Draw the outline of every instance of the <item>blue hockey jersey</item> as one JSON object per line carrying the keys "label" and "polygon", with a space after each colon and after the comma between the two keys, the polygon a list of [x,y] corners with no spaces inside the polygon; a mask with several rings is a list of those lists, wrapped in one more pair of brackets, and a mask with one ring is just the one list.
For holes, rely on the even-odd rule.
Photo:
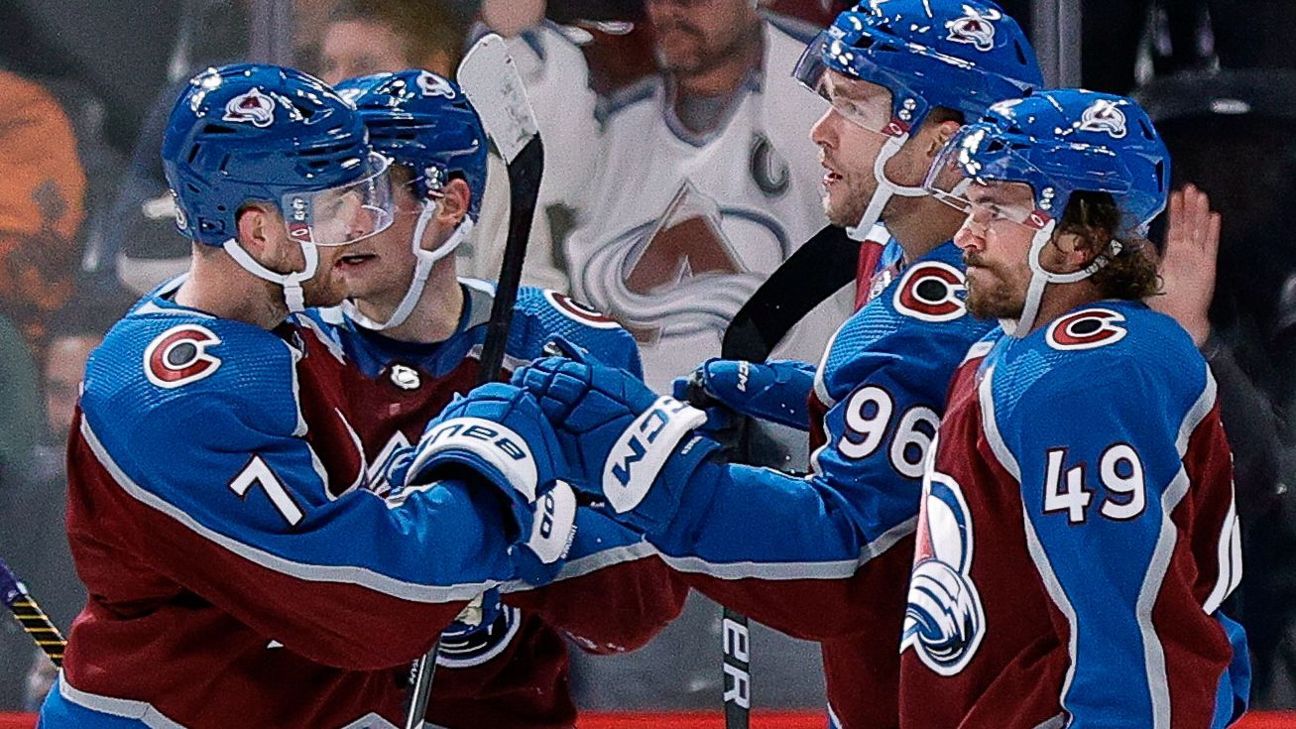
{"label": "blue hockey jersey", "polygon": [[901,726],[912,727],[1010,728],[1065,727],[1212,729],[1227,726],[1244,710],[1250,675],[1244,635],[1219,608],[1241,577],[1240,543],[1233,496],[1231,456],[1220,421],[1213,376],[1188,337],[1173,320],[1134,302],[1100,301],[1076,309],[1019,340],[994,333],[960,369],[953,382],[932,468],[925,481],[902,643]]}
{"label": "blue hockey jersey", "polygon": [[813,472],[803,479],[773,470],[731,465],[710,488],[683,493],[680,514],[665,532],[650,536],[672,566],[686,574],[689,584],[722,603],[785,633],[822,642],[829,702],[835,724],[852,729],[896,726],[899,666],[896,645],[901,629],[924,459],[943,413],[947,383],[969,347],[992,327],[966,314],[961,253],[949,242],[902,267],[899,245],[892,241],[882,260],[886,269],[870,301],[836,332],[816,373],[811,411],[818,414],[812,432],[820,444],[812,455]]}
{"label": "blue hockey jersey", "polygon": [[385,727],[403,721],[401,675],[480,592],[513,579],[505,527],[511,517],[489,491],[452,482],[410,494],[399,505],[363,488],[366,460],[339,389],[310,383],[302,365],[308,347],[296,330],[286,324],[273,332],[178,305],[169,299],[173,284],[144,299],[110,331],[87,365],[81,402],[69,445],[68,533],[77,568],[91,598],[71,629],[61,681],[42,712],[42,727],[186,726],[191,727]]}
{"label": "blue hockey jersey", "polygon": [[[500,729],[544,729],[573,726],[576,712],[568,691],[567,656],[560,630],[590,652],[619,652],[643,645],[680,612],[688,589],[659,558],[643,538],[597,512],[580,509],[567,565],[552,584],[538,589],[514,580],[485,595],[485,610],[470,610],[470,615],[443,636],[428,717],[436,725],[454,728],[488,726]],[[443,342],[428,344],[401,342],[356,325],[338,309],[313,311],[296,319],[307,347],[302,364],[302,387],[340,390],[357,439],[371,470],[379,467],[393,449],[417,441],[428,419],[437,414],[456,394],[464,394],[478,382],[480,355],[495,294],[491,284],[463,279],[464,307],[457,330]],[[520,289],[504,357],[506,371],[543,355],[542,346],[556,333],[589,350],[598,360],[642,376],[635,339],[612,320],[556,292],[527,287]],[[425,558],[435,561],[440,556],[431,550]]]}

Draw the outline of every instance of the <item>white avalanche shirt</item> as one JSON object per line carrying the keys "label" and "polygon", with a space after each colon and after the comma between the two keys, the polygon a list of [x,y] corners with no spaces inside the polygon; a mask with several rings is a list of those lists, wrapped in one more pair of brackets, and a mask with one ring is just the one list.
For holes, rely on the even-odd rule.
{"label": "white avalanche shirt", "polygon": [[[574,297],[610,315],[635,334],[641,345],[646,379],[654,389],[667,391],[672,378],[688,373],[706,357],[718,356],[724,327],[765,278],[802,243],[827,224],[820,202],[821,168],[808,132],[825,109],[825,103],[790,77],[804,46],[787,19],[771,18],[764,24],[764,59],[759,73],[753,73],[731,104],[726,121],[711,135],[694,136],[677,121],[671,103],[671,83],[657,75],[621,93],[607,108],[600,166],[579,209],[579,224],[565,244]],[[788,352],[816,362],[832,330],[849,316],[851,306],[843,300],[821,307],[799,331]]]}

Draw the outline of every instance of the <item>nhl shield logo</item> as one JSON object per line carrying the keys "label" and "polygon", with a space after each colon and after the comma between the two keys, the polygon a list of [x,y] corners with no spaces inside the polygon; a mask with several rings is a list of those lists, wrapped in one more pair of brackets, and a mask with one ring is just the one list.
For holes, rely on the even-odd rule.
{"label": "nhl shield logo", "polygon": [[250,123],[259,128],[265,128],[273,124],[275,101],[254,86],[248,91],[233,98],[226,104],[225,112],[222,118],[226,121],[245,123]]}
{"label": "nhl shield logo", "polygon": [[424,71],[417,77],[416,82],[420,90],[424,96],[440,96],[450,99],[454,99],[457,95],[454,89],[447,80],[431,72]]}
{"label": "nhl shield logo", "polygon": [[1098,99],[1082,113],[1079,129],[1088,131],[1105,133],[1116,139],[1123,138],[1127,132],[1127,122],[1124,114],[1114,101],[1106,99]]}
{"label": "nhl shield logo", "polygon": [[947,39],[954,42],[972,45],[978,50],[985,52],[992,50],[994,46],[995,28],[993,22],[1003,19],[1002,13],[992,8],[980,10],[964,4],[962,17],[946,22],[948,31]]}

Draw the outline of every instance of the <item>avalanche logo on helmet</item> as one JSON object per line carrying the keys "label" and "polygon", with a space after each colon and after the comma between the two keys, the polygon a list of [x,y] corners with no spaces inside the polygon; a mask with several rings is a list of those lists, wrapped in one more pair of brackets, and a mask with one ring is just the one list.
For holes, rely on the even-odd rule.
{"label": "avalanche logo on helmet", "polygon": [[269,127],[274,122],[274,112],[275,102],[271,97],[263,93],[258,88],[254,87],[248,91],[231,99],[226,106],[223,120],[244,123],[250,123],[259,128]]}
{"label": "avalanche logo on helmet", "polygon": [[[974,656],[985,633],[985,614],[978,592],[970,576],[974,542],[971,515],[958,483],[946,474],[930,471],[924,478],[923,501],[917,529],[914,564],[908,596],[901,651],[912,647],[925,665],[942,676],[952,676],[960,672]],[[930,450],[935,453],[936,445],[934,441]]]}
{"label": "avalanche logo on helmet", "polygon": [[963,17],[947,22],[946,26],[949,31],[947,38],[954,42],[973,45],[978,51],[987,52],[994,48],[995,27],[992,22],[1003,19],[1002,13],[994,9],[988,9],[984,12],[964,4],[963,9],[965,13]]}
{"label": "avalanche logo on helmet", "polygon": [[442,96],[448,99],[452,99],[456,97],[456,92],[447,80],[432,73],[425,71],[417,77],[416,82],[420,90],[424,96]]}
{"label": "avalanche logo on helmet", "polygon": [[208,348],[221,343],[220,339],[210,330],[199,325],[185,324],[168,329],[154,339],[145,350],[143,360],[145,374],[151,383],[162,388],[173,389],[206,378],[215,372],[221,363],[221,359],[206,352]]}
{"label": "avalanche logo on helmet", "polygon": [[948,264],[936,261],[918,263],[908,270],[902,278],[894,296],[893,305],[902,314],[930,322],[945,322],[961,318],[966,312],[965,304],[957,295],[966,290],[966,281],[963,273]]}
{"label": "avalanche logo on helmet", "polygon": [[1098,99],[1082,113],[1079,126],[1080,130],[1106,133],[1115,138],[1123,138],[1127,132],[1127,122],[1124,114],[1113,101],[1106,99]]}

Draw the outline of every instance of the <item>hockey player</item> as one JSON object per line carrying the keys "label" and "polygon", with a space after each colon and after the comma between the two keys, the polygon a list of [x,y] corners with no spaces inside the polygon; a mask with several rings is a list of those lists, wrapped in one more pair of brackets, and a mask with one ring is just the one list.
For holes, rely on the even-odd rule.
{"label": "hockey player", "polygon": [[1214,378],[1189,336],[1172,318],[1151,311],[1140,300],[1157,290],[1156,264],[1144,237],[1148,223],[1165,208],[1170,178],[1169,156],[1146,114],[1126,97],[1064,89],[994,106],[984,121],[961,129],[933,170],[929,189],[969,213],[956,238],[967,262],[967,306],[976,317],[1004,319],[1006,325],[976,346],[955,376],[924,487],[902,648],[901,722],[908,727],[1225,727],[1245,710],[1250,669],[1242,629],[1219,610],[1241,576],[1240,540],[1233,496],[1231,456],[1219,416]]}
{"label": "hockey player", "polygon": [[[322,82],[294,70],[258,64],[210,69],[191,80],[172,111],[162,151],[164,167],[178,205],[177,226],[194,242],[190,274],[146,297],[111,330],[88,364],[69,448],[69,536],[77,568],[92,597],[71,630],[62,676],[41,710],[41,727],[390,727],[401,721],[406,669],[481,591],[520,576],[541,581],[557,567],[571,533],[573,494],[553,477],[563,466],[514,443],[543,442],[549,430],[534,404],[519,398],[458,404],[434,424],[449,433],[423,460],[429,484],[383,498],[363,488],[366,466],[337,383],[312,380],[297,368],[307,346],[283,321],[288,312],[341,301],[338,256],[392,224],[387,162],[370,150],[362,121],[352,107]],[[501,420],[517,438],[490,441],[452,436],[470,422]]]}
{"label": "hockey player", "polygon": [[[965,352],[992,326],[965,315],[961,255],[951,241],[962,217],[922,191],[923,179],[937,153],[965,118],[978,117],[992,102],[1019,95],[1041,81],[1032,51],[1020,27],[991,3],[960,0],[890,0],[846,12],[807,49],[796,76],[832,103],[812,133],[824,157],[824,203],[833,221],[868,229],[880,214],[894,236],[872,301],[840,328],[819,367],[790,363],[773,367],[713,361],[699,373],[700,386],[740,411],[804,429],[811,423],[805,403],[814,385],[813,474],[804,479],[772,471],[710,462],[711,441],[691,439],[674,459],[660,437],[642,460],[596,451],[613,445],[591,434],[607,430],[592,397],[562,388],[601,388],[643,393],[631,383],[610,384],[577,365],[571,376],[550,360],[522,379],[544,397],[573,464],[621,464],[625,494],[607,496],[618,518],[642,529],[693,588],[780,631],[821,642],[832,721],[850,729],[897,726],[899,663],[895,641],[901,630],[924,458],[943,410],[945,387]],[[650,475],[665,460],[665,474],[654,484]],[[626,402],[623,395],[609,395],[607,407]]]}
{"label": "hockey player", "polygon": [[[477,112],[456,83],[426,70],[413,69],[344,81],[336,88],[357,106],[375,150],[392,160],[394,222],[388,230],[346,248],[339,262],[340,278],[350,297],[341,307],[310,312],[303,368],[311,379],[341,381],[348,396],[348,415],[369,463],[376,469],[400,449],[418,440],[428,419],[475,384],[495,288],[486,282],[458,278],[455,250],[469,235],[479,217],[487,175],[487,139]],[[435,725],[454,728],[555,729],[574,725],[576,710],[568,691],[567,651],[556,626],[593,652],[620,652],[638,647],[679,613],[687,590],[639,536],[597,512],[580,511],[569,571],[557,583],[538,591],[518,581],[507,586],[504,606],[494,589],[443,636],[428,718]],[[640,365],[634,338],[609,319],[556,292],[524,287],[519,293],[506,354],[507,369],[540,356],[547,339],[558,334],[598,354],[601,360],[639,375]]]}

